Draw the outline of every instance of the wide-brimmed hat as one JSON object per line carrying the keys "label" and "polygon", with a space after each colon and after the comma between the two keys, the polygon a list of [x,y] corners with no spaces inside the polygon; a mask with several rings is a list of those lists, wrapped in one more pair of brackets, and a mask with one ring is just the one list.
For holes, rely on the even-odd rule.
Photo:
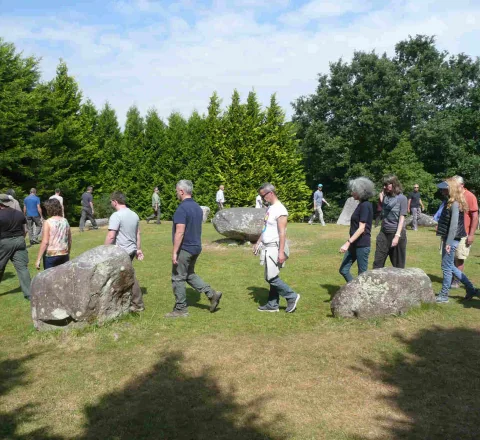
{"label": "wide-brimmed hat", "polygon": [[6,194],[0,194],[0,204],[8,207],[13,208],[15,207],[15,203],[13,198],[10,196]]}

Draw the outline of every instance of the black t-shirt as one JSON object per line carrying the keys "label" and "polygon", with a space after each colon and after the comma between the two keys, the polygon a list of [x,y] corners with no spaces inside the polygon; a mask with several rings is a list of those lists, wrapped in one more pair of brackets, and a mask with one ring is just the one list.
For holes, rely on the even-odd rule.
{"label": "black t-shirt", "polygon": [[191,198],[186,198],[178,207],[173,216],[172,241],[173,240],[176,228],[176,224],[185,224],[185,232],[181,248],[193,255],[200,254],[202,249],[201,242],[201,237],[203,218],[203,212],[199,205]]}
{"label": "black t-shirt", "polygon": [[350,237],[357,231],[360,222],[365,224],[365,228],[364,232],[352,245],[356,247],[370,247],[371,243],[371,231],[373,216],[373,209],[372,204],[368,201],[362,201],[357,207],[351,217],[350,226]]}
{"label": "black t-shirt", "polygon": [[0,238],[7,238],[20,236],[24,236],[24,224],[26,224],[26,219],[24,215],[19,211],[15,209],[11,208],[6,208],[4,209],[0,209]]}
{"label": "black t-shirt", "polygon": [[82,207],[86,209],[91,209],[90,203],[93,202],[93,197],[91,193],[87,192],[84,192],[82,196]]}
{"label": "black t-shirt", "polygon": [[413,192],[409,194],[408,198],[411,199],[410,206],[410,208],[419,208],[420,206],[420,202],[421,196],[420,192]]}

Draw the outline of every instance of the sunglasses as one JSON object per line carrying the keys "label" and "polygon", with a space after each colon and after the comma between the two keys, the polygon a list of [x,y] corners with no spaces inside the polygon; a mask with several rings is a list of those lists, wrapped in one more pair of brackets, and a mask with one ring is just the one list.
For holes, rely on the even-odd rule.
{"label": "sunglasses", "polygon": [[265,194],[261,195],[261,198],[264,199],[265,197],[266,196],[272,192],[270,191],[266,192]]}

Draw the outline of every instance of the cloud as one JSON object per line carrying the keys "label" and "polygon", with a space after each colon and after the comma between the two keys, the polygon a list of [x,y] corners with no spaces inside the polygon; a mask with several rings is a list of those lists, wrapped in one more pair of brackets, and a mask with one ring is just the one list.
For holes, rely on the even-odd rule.
{"label": "cloud", "polygon": [[[276,12],[265,15],[266,6],[250,6],[250,0],[234,0],[213,6],[187,0],[163,3],[159,9],[156,1],[117,2],[109,5],[117,14],[105,10],[98,14],[104,20],[59,20],[53,16],[28,17],[3,14],[0,18],[0,26],[4,40],[13,42],[27,55],[32,54],[43,58],[41,65],[45,80],[52,78],[60,56],[65,60],[84,93],[100,108],[107,99],[115,109],[122,123],[129,105],[136,104],[144,115],[150,107],[156,107],[164,119],[173,111],[179,111],[187,118],[194,109],[205,113],[211,93],[217,90],[225,106],[229,104],[232,91],[237,88],[244,100],[250,90],[255,89],[261,102],[267,105],[271,94],[277,92],[277,98],[289,116],[292,111],[290,103],[300,96],[314,93],[319,73],[328,73],[329,63],[342,58],[347,61],[356,50],[393,54],[395,43],[417,34],[436,35],[438,47],[454,53],[465,52],[473,57],[478,55],[480,6],[470,4],[465,0],[458,0],[453,4],[444,0],[430,1],[396,0],[381,6],[360,4],[355,1],[337,2],[309,2],[298,8],[284,0],[275,1]],[[133,22],[123,15],[127,12],[145,17]],[[311,27],[312,20],[322,20],[322,27]],[[341,21],[326,18],[344,17]]]}

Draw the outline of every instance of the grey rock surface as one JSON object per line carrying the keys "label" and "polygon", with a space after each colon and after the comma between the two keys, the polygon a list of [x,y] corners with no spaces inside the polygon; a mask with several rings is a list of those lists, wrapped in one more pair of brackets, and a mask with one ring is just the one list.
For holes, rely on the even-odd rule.
{"label": "grey rock surface", "polygon": [[337,222],[338,225],[344,225],[349,226],[350,224],[351,217],[352,215],[359,203],[359,201],[354,199],[355,198],[352,197],[348,198],[338,219]]}
{"label": "grey rock surface", "polygon": [[228,238],[245,241],[245,240],[254,242],[257,241],[261,234],[264,224],[266,209],[252,208],[229,208],[217,212],[212,221],[215,228],[218,233]]}
{"label": "grey rock surface", "polygon": [[[95,219],[98,227],[109,225],[108,224],[109,218],[101,218],[99,219]],[[85,225],[85,227],[92,227],[92,225],[90,220],[86,220]]]}
{"label": "grey rock surface", "polygon": [[33,322],[36,329],[45,330],[80,327],[94,323],[101,323],[128,313],[131,299],[131,290],[134,280],[134,274],[133,267],[128,254],[118,247],[101,245],[86,252],[76,258],[62,265],[41,272],[32,280],[31,291],[31,306]]}
{"label": "grey rock surface", "polygon": [[435,297],[432,287],[431,281],[424,271],[418,268],[401,269],[389,267],[365,272],[341,288],[336,294],[331,303],[331,309],[334,316],[349,318],[369,318],[401,314],[406,312],[411,308],[422,303],[435,303]]}
{"label": "grey rock surface", "polygon": [[210,208],[206,206],[200,206],[203,212],[203,222],[204,224],[207,220],[210,213]]}
{"label": "grey rock surface", "polygon": [[[422,212],[419,216],[418,221],[418,226],[427,227],[434,227],[438,224],[437,223],[433,218],[432,216],[427,215],[423,213]],[[406,222],[406,226],[411,226],[412,224],[413,218],[411,215],[407,217]]]}

